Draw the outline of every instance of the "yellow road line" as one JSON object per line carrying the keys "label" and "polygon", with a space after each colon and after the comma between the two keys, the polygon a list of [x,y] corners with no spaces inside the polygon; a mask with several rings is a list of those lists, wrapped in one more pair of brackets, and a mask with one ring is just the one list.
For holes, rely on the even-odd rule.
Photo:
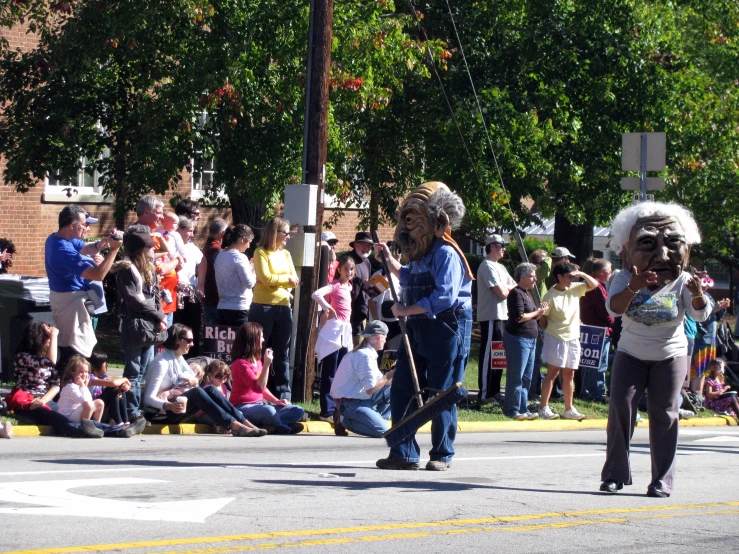
{"label": "yellow road line", "polygon": [[[499,523],[507,523],[552,518],[605,515],[624,513],[667,512],[682,510],[701,510],[708,508],[739,506],[739,500],[726,502],[644,507],[640,508],[629,507],[599,510],[552,512],[512,516],[501,516],[485,518],[446,520],[431,522],[416,522],[303,530],[254,533],[237,535],[171,539],[163,540],[47,548],[29,550],[0,552],[0,554],[68,554],[78,552],[99,552],[113,550],[124,550],[206,543],[238,542],[251,540],[344,534],[374,531],[387,531],[433,527],[464,526]],[[557,523],[505,528],[487,528],[487,530],[531,530],[539,528],[555,528],[559,525],[570,526],[588,520],[581,520],[577,522]],[[409,536],[428,536],[435,534],[465,533],[470,529],[435,532],[408,533]],[[684,515],[696,515],[694,512],[689,514],[663,514],[644,516],[636,516],[628,519],[667,517],[676,517]],[[384,540],[382,535],[372,535],[360,540]],[[298,543],[281,543],[276,546],[314,542],[319,539],[312,539]],[[208,549],[194,552],[225,552],[230,550]],[[600,523],[623,518],[612,518],[612,520],[600,519],[594,521]],[[384,535],[398,537],[406,535]],[[259,548],[273,548],[268,545]],[[343,541],[352,539],[334,539]]]}

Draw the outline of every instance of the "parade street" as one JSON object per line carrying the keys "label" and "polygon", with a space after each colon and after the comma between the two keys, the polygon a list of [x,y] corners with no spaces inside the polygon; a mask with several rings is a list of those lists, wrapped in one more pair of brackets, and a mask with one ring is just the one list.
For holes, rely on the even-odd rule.
{"label": "parade street", "polygon": [[[241,552],[289,547],[300,552],[528,552],[644,552],[735,551],[739,511],[739,482],[733,474],[739,443],[737,427],[684,428],[681,432],[675,493],[668,499],[645,497],[650,471],[647,429],[638,427],[632,443],[633,485],[613,496],[597,492],[605,453],[605,431],[490,433],[462,433],[456,441],[457,455],[449,472],[376,470],[374,463],[388,452],[380,440],[350,437],[296,435],[248,439],[225,436],[139,436],[132,439],[79,440],[52,437],[24,438],[3,442],[0,460],[0,550],[7,552],[89,552],[160,553]],[[428,451],[429,434],[420,436],[422,449]]]}

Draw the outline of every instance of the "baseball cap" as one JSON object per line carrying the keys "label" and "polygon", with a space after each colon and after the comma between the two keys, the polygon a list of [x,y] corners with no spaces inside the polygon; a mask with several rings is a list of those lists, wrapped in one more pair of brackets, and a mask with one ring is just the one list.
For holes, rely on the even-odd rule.
{"label": "baseball cap", "polygon": [[563,258],[567,257],[574,258],[576,257],[572,254],[570,252],[566,247],[556,247],[552,252],[551,256],[554,258]]}
{"label": "baseball cap", "polygon": [[86,222],[88,224],[94,224],[98,223],[99,220],[97,218],[91,217],[90,213],[86,211],[85,210]]}
{"label": "baseball cap", "polygon": [[321,235],[321,241],[329,243],[333,241],[338,243],[338,240],[333,232],[329,231],[323,231]]}
{"label": "baseball cap", "polygon": [[142,232],[132,232],[124,234],[123,243],[124,249],[128,252],[134,252],[142,249],[146,247],[153,247],[155,244],[150,234]]}
{"label": "baseball cap", "polygon": [[485,245],[495,244],[503,246],[508,246],[510,243],[504,240],[501,235],[497,234],[492,234],[494,235],[488,236],[485,240]]}
{"label": "baseball cap", "polygon": [[368,323],[363,331],[358,335],[362,337],[367,338],[380,334],[388,335],[388,329],[387,325],[383,322],[379,320],[373,320]]}

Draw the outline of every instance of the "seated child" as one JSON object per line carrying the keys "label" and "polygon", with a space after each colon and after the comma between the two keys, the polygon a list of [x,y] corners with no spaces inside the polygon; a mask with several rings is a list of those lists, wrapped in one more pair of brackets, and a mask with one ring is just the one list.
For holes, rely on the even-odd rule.
{"label": "seated child", "polygon": [[730,390],[731,386],[725,384],[724,369],[725,361],[719,358],[715,358],[709,361],[708,370],[708,375],[705,380],[704,389],[704,406],[721,415],[730,415],[735,417],[739,416],[739,403],[737,400],[735,392]]}
{"label": "seated child", "polygon": [[62,388],[58,404],[58,412],[66,417],[73,423],[79,423],[84,419],[90,419],[100,423],[104,407],[103,400],[93,400],[88,387],[90,376],[90,364],[83,357],[76,355],[70,358],[65,368],[61,381]]}
{"label": "seated child", "polygon": [[91,372],[89,387],[92,398],[102,400],[107,411],[111,424],[129,424],[124,393],[130,389],[132,383],[125,377],[111,377],[107,375],[107,354],[98,350],[94,350],[89,359]]}

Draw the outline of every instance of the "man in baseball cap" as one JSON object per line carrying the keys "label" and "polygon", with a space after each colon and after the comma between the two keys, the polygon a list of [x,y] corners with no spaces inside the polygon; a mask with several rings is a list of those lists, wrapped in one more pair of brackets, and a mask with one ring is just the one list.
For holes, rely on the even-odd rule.
{"label": "man in baseball cap", "polygon": [[485,238],[485,249],[486,257],[478,268],[477,275],[478,305],[477,316],[481,331],[480,354],[479,352],[480,369],[478,373],[479,401],[484,402],[495,402],[503,406],[504,395],[501,390],[502,368],[492,368],[492,341],[499,342],[503,340],[503,334],[508,318],[507,299],[509,292],[517,285],[506,269],[499,261],[504,256],[506,248],[510,243],[496,233]]}
{"label": "man in baseball cap", "polygon": [[364,327],[364,323],[368,319],[369,309],[368,305],[369,299],[367,288],[365,284],[372,274],[371,264],[369,258],[374,242],[369,232],[357,232],[354,240],[348,244],[353,249],[349,254],[355,262],[355,277],[353,278],[351,324],[355,347],[361,341],[360,333]]}

